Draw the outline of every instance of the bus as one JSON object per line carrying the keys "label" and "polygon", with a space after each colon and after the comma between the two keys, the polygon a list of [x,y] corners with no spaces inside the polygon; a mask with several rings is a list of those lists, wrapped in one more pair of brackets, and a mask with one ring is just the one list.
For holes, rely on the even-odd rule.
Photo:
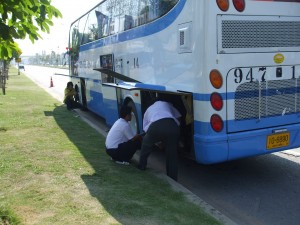
{"label": "bus", "polygon": [[79,94],[79,101],[84,107],[105,119],[107,125],[111,126],[119,117],[118,111],[122,104],[130,105],[133,109],[134,114],[131,124],[136,133],[142,132],[143,114],[156,96],[163,96],[173,103],[185,119],[181,126],[180,153],[202,164],[212,164],[254,156],[272,153],[300,146],[300,0],[117,0],[104,0],[70,25],[68,52],[71,78]]}

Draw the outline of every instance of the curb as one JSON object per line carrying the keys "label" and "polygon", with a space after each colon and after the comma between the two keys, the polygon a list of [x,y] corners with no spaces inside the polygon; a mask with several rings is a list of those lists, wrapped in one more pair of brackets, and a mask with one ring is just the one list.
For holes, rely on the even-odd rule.
{"label": "curb", "polygon": [[171,185],[174,190],[183,193],[188,200],[193,203],[200,207],[207,213],[223,224],[226,225],[237,225],[237,223],[236,223],[213,207],[199,197],[177,182],[170,178],[164,174],[160,173],[157,173],[156,176],[166,181]]}

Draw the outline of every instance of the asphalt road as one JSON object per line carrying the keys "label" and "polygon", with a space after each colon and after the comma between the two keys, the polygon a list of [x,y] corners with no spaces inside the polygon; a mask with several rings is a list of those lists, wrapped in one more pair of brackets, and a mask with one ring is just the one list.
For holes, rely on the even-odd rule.
{"label": "asphalt road", "polygon": [[[178,182],[236,223],[240,225],[300,225],[300,149],[293,149],[288,151],[250,158],[214,165],[207,166],[198,164],[193,161],[180,157]],[[53,96],[62,102],[63,91],[68,80],[67,77],[53,75],[55,73],[67,73],[66,70],[49,69],[29,66],[25,66],[26,74]],[[149,159],[149,165],[150,169],[165,173],[165,158],[163,152],[154,152]],[[82,118],[88,121],[92,116],[94,127],[105,136],[107,128],[102,119],[92,115]],[[54,86],[50,88],[50,78],[52,77]]]}

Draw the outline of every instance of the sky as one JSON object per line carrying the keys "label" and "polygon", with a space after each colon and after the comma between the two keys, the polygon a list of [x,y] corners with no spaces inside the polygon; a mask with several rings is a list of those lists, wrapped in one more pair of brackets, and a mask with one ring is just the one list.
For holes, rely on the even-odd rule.
{"label": "sky", "polygon": [[64,17],[58,19],[54,18],[53,21],[54,25],[50,27],[50,33],[39,32],[43,39],[36,41],[32,44],[28,37],[24,40],[16,40],[23,52],[21,56],[27,56],[34,55],[37,53],[42,54],[43,51],[46,51],[46,54],[50,54],[52,50],[57,53],[61,53],[65,52],[67,47],[68,43],[69,28],[71,23],[75,21],[75,20],[101,2],[101,0],[52,0],[52,5],[59,9],[63,16]]}

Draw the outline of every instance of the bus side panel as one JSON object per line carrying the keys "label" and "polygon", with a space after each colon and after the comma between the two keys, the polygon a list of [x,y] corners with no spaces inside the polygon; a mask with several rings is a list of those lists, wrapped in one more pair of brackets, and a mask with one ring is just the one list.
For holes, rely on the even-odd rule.
{"label": "bus side panel", "polygon": [[104,110],[104,115],[103,117],[105,118],[107,125],[112,126],[115,121],[119,118],[118,109],[118,104],[117,99],[116,88],[115,87],[107,86],[102,86],[103,99],[103,103],[102,107]]}
{"label": "bus side panel", "polygon": [[105,111],[104,107],[102,106],[103,102],[103,95],[101,89],[101,81],[99,80],[90,79],[86,79],[86,89],[87,105],[88,109],[98,115],[102,117],[104,117]]}

